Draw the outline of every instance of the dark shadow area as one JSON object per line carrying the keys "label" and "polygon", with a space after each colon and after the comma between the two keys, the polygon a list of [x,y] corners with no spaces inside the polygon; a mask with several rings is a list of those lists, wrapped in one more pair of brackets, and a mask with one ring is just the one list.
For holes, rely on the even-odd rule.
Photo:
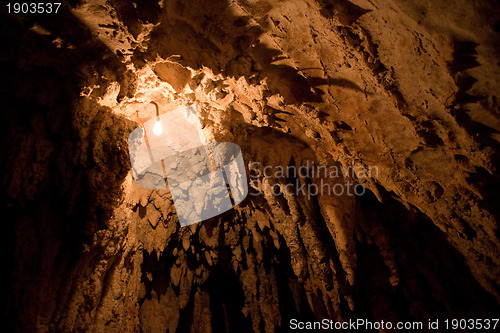
{"label": "dark shadow area", "polygon": [[[212,330],[219,332],[253,332],[251,318],[245,318],[241,310],[245,300],[239,279],[233,271],[225,271],[224,268],[216,268],[210,272],[210,276],[204,284],[202,288],[206,290],[210,296],[210,308],[212,315]],[[190,331],[187,325],[185,331]]]}
{"label": "dark shadow area", "polygon": [[[466,71],[481,65],[477,60],[477,43],[469,41],[457,41],[454,46],[453,60],[448,65],[458,89],[453,101],[449,107],[450,112],[460,126],[462,126],[479,144],[481,149],[488,147],[493,148],[491,154],[492,167],[493,171],[498,171],[500,164],[500,144],[492,136],[492,134],[499,134],[498,130],[480,122],[472,120],[470,116],[467,104],[472,103],[481,103],[486,99],[486,96],[473,96],[468,92],[478,80]],[[500,183],[500,177],[496,174],[492,174],[481,167],[467,178],[468,183],[477,188],[483,196],[480,205],[492,213],[498,221],[500,218],[500,213],[497,202],[500,195],[500,190],[498,186]],[[482,103],[485,110],[486,111],[494,114],[498,111],[491,110]]]}
{"label": "dark shadow area", "polygon": [[[0,59],[2,85],[0,89],[1,116],[0,155],[5,158],[1,166],[2,175],[1,208],[8,220],[2,233],[2,255],[7,281],[2,284],[2,300],[3,330],[11,332],[35,332],[38,325],[57,324],[57,317],[70,300],[72,285],[92,271],[92,262],[102,254],[93,252],[83,254],[83,245],[91,240],[96,231],[105,228],[121,193],[120,186],[128,171],[128,158],[126,146],[127,131],[132,124],[113,115],[106,108],[90,103],[85,107],[77,103],[91,68],[106,69],[114,73],[116,81],[124,77],[126,68],[114,55],[100,43],[92,39],[90,33],[63,4],[57,15],[26,15],[8,14],[4,5],[0,10],[0,27],[3,43]],[[102,93],[106,88],[108,79],[97,80],[101,87],[94,94]],[[97,133],[106,127],[110,128],[102,138],[97,140]],[[84,122],[86,112],[90,115],[89,123]],[[88,262],[88,267],[81,267],[82,262]],[[96,149],[102,151],[102,155],[95,154]]]}
{"label": "dark shadow area", "polygon": [[[245,300],[241,278],[234,270],[232,263],[234,256],[232,246],[224,241],[226,224],[234,222],[238,215],[233,211],[225,213],[220,217],[204,222],[209,224],[210,233],[218,232],[219,239],[217,247],[212,248],[203,243],[196,235],[190,238],[191,243],[197,252],[187,251],[180,257],[170,255],[175,251],[182,251],[181,230],[174,234],[162,254],[144,252],[144,259],[142,267],[142,280],[146,288],[146,299],[142,300],[141,305],[148,299],[156,297],[160,300],[167,296],[167,289],[170,285],[178,298],[182,292],[182,288],[173,284],[171,276],[171,271],[177,260],[186,261],[188,269],[196,271],[199,266],[207,270],[207,279],[203,281],[194,281],[188,302],[180,311],[179,321],[176,332],[190,332],[193,327],[199,327],[200,323],[195,322],[198,318],[194,312],[194,294],[201,291],[207,293],[209,297],[209,307],[211,315],[211,327],[216,332],[254,332],[252,320],[258,319],[244,316],[242,310],[245,305]],[[314,320],[315,316],[308,303],[305,290],[294,275],[290,262],[290,253],[283,238],[279,235],[280,249],[274,246],[273,238],[267,229],[262,231],[264,261],[257,265],[262,265],[268,274],[271,269],[275,273],[279,299],[279,312],[282,318],[282,326],[277,328],[277,332],[287,332],[289,320],[293,318],[306,321]],[[205,259],[204,251],[210,251],[217,260],[213,263],[208,263]],[[254,248],[250,245],[247,252],[242,253],[243,257],[250,255],[256,256]],[[181,274],[177,283],[181,286],[187,277]],[[265,324],[262,320],[258,325],[263,330]],[[247,229],[241,228],[242,235],[248,233]],[[245,220],[240,220],[235,223],[245,224]],[[242,269],[250,269],[243,264]],[[263,291],[255,290],[256,294]]]}
{"label": "dark shadow area", "polygon": [[[390,193],[380,189],[384,204],[379,202],[371,192],[360,198],[359,208],[363,210],[363,215],[369,228],[374,228],[378,223],[386,233],[393,249],[400,276],[400,284],[392,287],[389,282],[390,273],[381,256],[381,250],[376,244],[357,243],[358,259],[358,273],[357,307],[354,315],[358,317],[369,316],[375,320],[398,321],[422,321],[425,326],[428,319],[473,318],[491,318],[500,313],[500,307],[493,296],[484,290],[473,277],[462,256],[448,243],[444,234],[423,214],[412,206],[409,210],[391,197]],[[379,232],[376,228],[373,232]]]}
{"label": "dark shadow area", "polygon": [[499,152],[500,150],[500,145],[496,140],[491,137],[491,134],[498,134],[498,130],[492,128],[485,124],[472,120],[468,113],[467,104],[480,102],[486,98],[486,96],[471,96],[468,92],[478,80],[465,71],[481,65],[477,60],[477,53],[476,48],[479,44],[468,41],[457,41],[454,46],[453,60],[447,64],[454,78],[456,84],[459,89],[452,103],[449,107],[451,113],[455,118],[458,124],[466,129],[469,134],[476,138],[481,145],[493,147],[496,154],[493,159],[497,167],[500,160]]}

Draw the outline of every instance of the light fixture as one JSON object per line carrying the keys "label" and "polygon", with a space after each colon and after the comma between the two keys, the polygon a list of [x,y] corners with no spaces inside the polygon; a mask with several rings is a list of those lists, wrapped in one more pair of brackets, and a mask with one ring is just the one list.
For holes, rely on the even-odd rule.
{"label": "light fixture", "polygon": [[154,125],[153,132],[153,133],[158,136],[162,134],[163,133],[162,126],[160,122],[158,116]]}
{"label": "light fixture", "polygon": [[[193,104],[172,110],[151,118],[131,132],[128,139],[129,147],[129,153],[134,180],[139,187],[151,190],[168,190],[180,225],[187,226],[209,219],[229,210],[244,200],[248,193],[248,185],[245,164],[241,150],[236,144],[228,142],[206,142],[199,114]],[[154,128],[159,119],[161,122],[163,134],[157,137]],[[142,127],[148,129],[142,133]]]}
{"label": "light fixture", "polygon": [[153,128],[153,133],[157,136],[161,135],[163,132],[162,126],[159,117],[159,108],[156,102],[151,101],[151,104],[154,104],[156,108],[156,121]]}

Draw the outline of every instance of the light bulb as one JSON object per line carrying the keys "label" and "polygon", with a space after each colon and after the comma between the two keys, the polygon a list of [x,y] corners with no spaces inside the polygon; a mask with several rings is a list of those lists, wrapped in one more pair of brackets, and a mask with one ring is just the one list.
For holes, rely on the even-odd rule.
{"label": "light bulb", "polygon": [[153,130],[154,134],[158,136],[162,134],[163,130],[162,131],[162,126],[159,120],[157,119],[154,125],[154,126]]}

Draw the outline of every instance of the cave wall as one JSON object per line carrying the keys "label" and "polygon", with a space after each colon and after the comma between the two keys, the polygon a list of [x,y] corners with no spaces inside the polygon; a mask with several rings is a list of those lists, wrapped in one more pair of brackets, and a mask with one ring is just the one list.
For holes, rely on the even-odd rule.
{"label": "cave wall", "polygon": [[[381,1],[146,1],[126,3],[115,1],[75,1],[66,3],[58,17],[34,17],[2,13],[2,29],[6,47],[2,54],[2,169],[2,205],[8,219],[2,243],[10,282],[4,285],[6,322],[11,330],[31,332],[74,331],[285,331],[290,318],[343,320],[364,317],[376,320],[423,320],[436,317],[484,317],[499,313],[500,289],[500,233],[498,229],[498,146],[500,125],[498,99],[498,8],[487,1],[468,3]],[[310,160],[320,165],[377,166],[371,177],[309,178],[307,182],[361,183],[368,191],[361,197],[326,195],[273,195],[274,188],[307,181],[291,177],[253,177],[250,196],[234,210],[200,224],[179,228],[169,190],[142,190],[132,181],[126,137],[142,120],[154,116],[149,101],[157,101],[163,113],[183,105],[196,104],[207,140],[236,142],[242,149],[249,175],[251,162],[284,167],[299,166]]]}

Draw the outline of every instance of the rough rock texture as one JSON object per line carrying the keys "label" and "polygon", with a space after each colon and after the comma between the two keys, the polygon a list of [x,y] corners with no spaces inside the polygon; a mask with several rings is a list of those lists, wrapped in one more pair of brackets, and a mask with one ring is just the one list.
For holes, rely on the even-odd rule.
{"label": "rough rock texture", "polygon": [[[6,325],[9,330],[28,332],[162,332],[285,331],[291,317],[305,320],[363,318],[388,321],[491,317],[500,312],[500,241],[498,200],[500,123],[499,94],[499,50],[500,10],[491,2],[342,0],[252,1],[150,1],[70,1],[57,16],[33,16],[2,13],[1,89],[2,113],[2,207],[6,217],[2,241],[9,282],[4,284]],[[252,179],[250,196],[235,209],[209,221],[179,229],[170,192],[137,188],[131,176],[126,137],[139,123],[155,116],[150,101],[157,101],[163,113],[182,105],[196,104],[208,140],[236,142],[241,148]],[[252,162],[278,167],[304,166],[309,161],[322,166],[375,167],[368,177],[352,174],[342,177],[263,176],[263,169],[251,168]],[[364,196],[295,195],[298,186],[325,183],[331,184],[362,183],[367,190]]]}

